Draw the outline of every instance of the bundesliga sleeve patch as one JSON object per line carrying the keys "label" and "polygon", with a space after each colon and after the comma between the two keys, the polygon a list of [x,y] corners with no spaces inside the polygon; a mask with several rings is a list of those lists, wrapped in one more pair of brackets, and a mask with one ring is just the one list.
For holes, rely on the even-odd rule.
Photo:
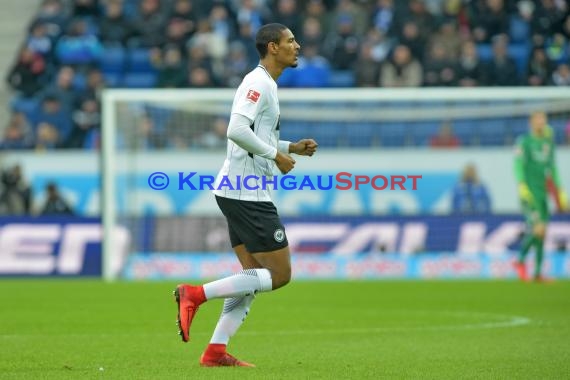
{"label": "bundesliga sleeve patch", "polygon": [[260,97],[260,93],[254,90],[251,89],[247,92],[246,99],[252,102],[253,103],[257,103]]}

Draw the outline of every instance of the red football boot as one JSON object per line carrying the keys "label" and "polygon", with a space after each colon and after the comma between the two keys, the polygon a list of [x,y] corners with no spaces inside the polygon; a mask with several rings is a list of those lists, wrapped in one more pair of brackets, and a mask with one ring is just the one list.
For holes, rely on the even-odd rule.
{"label": "red football boot", "polygon": [[227,366],[250,367],[255,367],[255,365],[240,360],[234,357],[226,352],[226,345],[222,344],[209,344],[206,350],[202,355],[200,359],[200,365],[203,367],[216,367]]}
{"label": "red football boot", "polygon": [[189,332],[192,321],[200,306],[206,300],[202,286],[195,286],[182,284],[177,286],[173,293],[178,306],[178,311],[177,322],[179,329],[179,334],[181,337],[183,342],[188,342],[190,338]]}
{"label": "red football boot", "polygon": [[526,268],[525,264],[517,261],[513,263],[514,268],[520,280],[527,282],[529,279]]}

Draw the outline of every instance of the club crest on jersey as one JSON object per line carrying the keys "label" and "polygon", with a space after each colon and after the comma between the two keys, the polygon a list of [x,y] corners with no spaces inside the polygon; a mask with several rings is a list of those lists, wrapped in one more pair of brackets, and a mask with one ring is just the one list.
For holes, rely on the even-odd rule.
{"label": "club crest on jersey", "polygon": [[260,93],[254,90],[251,89],[247,91],[246,99],[252,102],[253,103],[257,103],[258,99],[259,101]]}
{"label": "club crest on jersey", "polygon": [[284,240],[285,236],[285,234],[283,230],[281,229],[276,229],[274,233],[274,237],[275,241],[280,243],[281,242]]}

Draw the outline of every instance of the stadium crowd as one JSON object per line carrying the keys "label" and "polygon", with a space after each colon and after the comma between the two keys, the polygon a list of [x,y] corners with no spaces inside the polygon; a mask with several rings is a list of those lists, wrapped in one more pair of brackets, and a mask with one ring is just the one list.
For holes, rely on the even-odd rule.
{"label": "stadium crowd", "polygon": [[211,0],[43,0],[7,77],[7,82],[14,92],[11,108],[12,116],[1,137],[0,147],[4,149],[38,149],[75,148],[98,149],[100,139],[100,92],[104,87],[150,88],[181,88],[236,87],[244,76],[258,61],[253,38],[260,25],[269,22],[280,22],[290,27],[302,47],[299,68],[284,72],[278,83],[283,87],[356,87],[483,86],[570,86],[570,8],[565,0]]}

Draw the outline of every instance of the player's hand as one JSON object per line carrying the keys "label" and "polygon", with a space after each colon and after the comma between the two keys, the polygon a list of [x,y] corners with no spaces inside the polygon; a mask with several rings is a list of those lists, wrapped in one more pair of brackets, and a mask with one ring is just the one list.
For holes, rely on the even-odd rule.
{"label": "player's hand", "polygon": [[530,190],[526,184],[524,183],[520,183],[518,188],[519,192],[519,196],[522,201],[527,203],[531,205],[534,203],[534,199]]}
{"label": "player's hand", "polygon": [[288,154],[284,153],[278,151],[276,156],[274,160],[281,173],[286,174],[293,169],[295,164],[295,160]]}
{"label": "player's hand", "polygon": [[570,211],[568,207],[568,199],[567,195],[563,190],[559,190],[558,195],[559,204],[560,210],[558,211],[563,212]]}
{"label": "player's hand", "polygon": [[311,139],[302,139],[297,142],[292,144],[290,151],[295,154],[307,156],[312,156],[316,152],[318,145],[315,140]]}

